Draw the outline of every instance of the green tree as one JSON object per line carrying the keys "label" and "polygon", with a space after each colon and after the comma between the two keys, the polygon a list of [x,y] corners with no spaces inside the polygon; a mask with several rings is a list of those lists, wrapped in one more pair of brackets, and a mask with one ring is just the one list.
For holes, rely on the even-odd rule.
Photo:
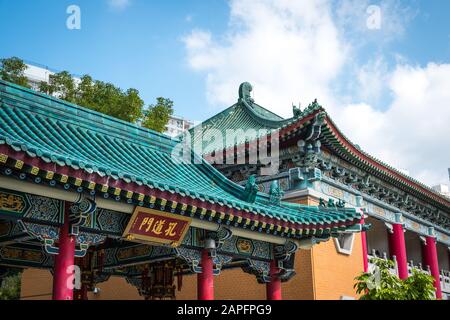
{"label": "green tree", "polygon": [[[56,96],[61,99],[114,117],[132,123],[141,122],[143,126],[160,132],[164,131],[170,117],[173,113],[173,102],[169,99],[158,97],[156,105],[150,105],[148,110],[144,110],[144,101],[140,98],[138,90],[131,88],[125,91],[113,84],[93,79],[90,75],[85,75],[81,77],[80,82],[76,82],[71,74],[67,71],[63,71],[49,76],[49,82],[40,82],[38,90],[43,93]],[[2,79],[24,86],[29,87],[27,79],[24,75],[27,66],[20,58],[13,57],[6,59],[0,59],[1,64],[0,75]]]}
{"label": "green tree", "polygon": [[145,111],[144,118],[142,122],[142,125],[147,128],[154,130],[158,132],[164,132],[170,117],[173,113],[173,101],[169,99],[161,97],[157,97],[157,103],[149,106],[148,110]]}
{"label": "green tree", "polygon": [[434,285],[434,278],[429,275],[419,271],[420,270],[413,269],[411,276],[404,280],[405,294],[407,300],[429,300],[434,299],[435,288]]}
{"label": "green tree", "polygon": [[434,281],[434,277],[414,269],[411,276],[404,280],[400,279],[389,271],[396,265],[392,260],[385,260],[376,258],[370,260],[376,266],[372,272],[364,273],[355,278],[356,282],[354,286],[357,294],[362,294],[360,300],[430,300],[434,299],[434,295],[435,289],[433,285]]}
{"label": "green tree", "polygon": [[140,98],[138,90],[130,88],[125,92],[115,85],[101,81],[93,80],[91,76],[87,75],[82,76],[79,83],[75,83],[74,78],[66,71],[64,71],[50,76],[49,83],[41,82],[38,90],[47,94],[54,95],[62,99],[82,106],[114,117],[122,120],[134,123],[143,117],[143,111],[144,101]]}
{"label": "green tree", "polygon": [[94,101],[95,93],[93,85],[94,85],[92,77],[88,75],[81,76],[81,80],[77,88],[77,96],[76,94],[78,104],[85,107],[93,108],[94,104]]}
{"label": "green tree", "polygon": [[[137,121],[142,118],[143,112],[144,101],[140,98],[138,89],[129,88],[122,97],[120,102],[120,106],[117,111],[118,117],[125,120],[133,123]],[[123,107],[126,106],[126,108]]]}
{"label": "green tree", "polygon": [[24,74],[28,66],[20,59],[16,57],[12,57],[10,58],[5,58],[0,60],[1,65],[0,74],[0,78],[7,81],[17,84],[24,87],[30,88],[28,81]]}
{"label": "green tree", "polygon": [[72,103],[76,103],[76,91],[77,91],[75,82],[71,74],[67,71],[63,71],[58,73],[52,74],[49,77],[49,83],[42,81],[39,86],[39,91],[43,92],[50,95],[55,95],[59,98]]}
{"label": "green tree", "polygon": [[138,90],[129,88],[125,93],[119,88],[110,83],[106,83],[101,81],[95,81],[90,84],[88,79],[83,78],[81,83],[86,82],[79,89],[78,95],[80,99],[79,104],[99,112],[104,113],[119,119],[133,123],[137,122],[143,115],[143,111],[144,101],[140,98]]}
{"label": "green tree", "polygon": [[18,299],[20,298],[21,286],[21,274],[20,272],[13,275],[3,278],[1,282],[0,291],[0,300],[11,300]]}

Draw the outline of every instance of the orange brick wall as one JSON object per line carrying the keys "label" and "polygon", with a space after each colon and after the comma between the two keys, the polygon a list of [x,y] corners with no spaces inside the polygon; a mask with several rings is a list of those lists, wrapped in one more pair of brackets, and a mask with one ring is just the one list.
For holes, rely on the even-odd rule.
{"label": "orange brick wall", "polygon": [[[246,273],[239,268],[228,270],[222,271],[220,275],[214,277],[215,293],[216,300],[239,299],[243,299],[266,300],[266,286],[258,283],[255,276]],[[283,299],[300,300],[307,300],[313,299],[312,284],[311,251],[301,250],[296,253],[295,269],[298,270],[296,275],[289,281],[282,284],[282,293]],[[195,275],[183,277],[183,284],[181,292],[177,292],[177,299],[196,299],[197,279]]]}
{"label": "orange brick wall", "polygon": [[[52,298],[52,288],[53,278],[51,273],[47,270],[35,269],[26,269],[22,275],[21,299],[26,300],[48,300]],[[101,283],[97,286],[101,291],[97,294],[90,292],[88,294],[88,300],[142,300],[143,298],[139,296],[136,288],[128,284],[125,279],[117,277],[111,277],[107,282]]]}
{"label": "orange brick wall", "polygon": [[315,299],[320,300],[335,300],[339,299],[343,296],[358,298],[353,287],[354,279],[359,273],[363,271],[363,264],[361,238],[357,233],[354,240],[353,249],[351,255],[345,255],[337,253],[333,240],[314,246],[312,250],[313,262],[313,270]]}
{"label": "orange brick wall", "polygon": [[27,269],[22,273],[21,284],[21,299],[30,300],[47,300],[51,299],[52,295],[52,286],[53,282],[51,273],[47,270],[35,269]]}
{"label": "orange brick wall", "polygon": [[[214,277],[215,299],[219,300],[238,299],[265,299],[266,292],[265,291],[265,286],[257,283],[255,276],[246,273],[239,268],[228,270],[222,271],[220,275]],[[181,300],[185,299],[190,300],[197,300],[197,275],[191,275],[183,278],[183,286],[181,292],[177,291],[176,295],[177,299]]]}
{"label": "orange brick wall", "polygon": [[[340,254],[336,249],[335,244],[333,239],[323,243],[314,246],[311,250],[311,260],[310,267],[312,271],[312,287],[313,295],[312,299],[321,300],[335,300],[339,299],[343,296],[358,298],[353,287],[354,279],[359,273],[363,271],[362,244],[360,234],[356,234],[354,240],[352,251],[350,255]],[[309,197],[292,201],[297,203],[311,205],[319,205],[319,200]],[[307,268],[305,265],[303,268]]]}

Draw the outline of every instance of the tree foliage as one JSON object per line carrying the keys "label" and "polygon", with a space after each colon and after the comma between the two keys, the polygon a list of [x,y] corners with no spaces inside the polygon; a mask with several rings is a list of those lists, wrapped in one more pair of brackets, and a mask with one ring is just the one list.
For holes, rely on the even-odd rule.
{"label": "tree foliage", "polygon": [[0,294],[0,300],[13,300],[18,299],[20,298],[21,286],[21,274],[20,272],[13,275],[1,279]]}
{"label": "tree foliage", "polygon": [[50,75],[49,83],[45,82],[40,82],[39,90],[47,94],[54,95],[62,99],[114,117],[122,120],[134,123],[142,117],[144,102],[140,97],[137,89],[129,89],[125,91],[112,84],[97,80],[93,80],[91,76],[87,75],[82,76],[78,85],[71,75],[66,71]]}
{"label": "tree foliage", "polygon": [[355,278],[356,282],[354,286],[358,295],[362,293],[361,300],[433,300],[435,289],[433,285],[434,281],[434,277],[414,269],[411,276],[404,280],[399,279],[396,275],[390,272],[390,269],[394,268],[396,264],[391,260],[386,260],[377,258],[370,261],[376,266],[371,272],[365,272]]}
{"label": "tree foliage", "polygon": [[71,74],[67,71],[62,71],[62,72],[54,74],[49,75],[49,83],[41,81],[39,87],[39,91],[50,95],[54,95],[63,100],[73,103],[77,102],[76,96],[77,92],[77,88],[74,80]]}
{"label": "tree foliage", "polygon": [[169,120],[169,118],[173,113],[173,101],[162,97],[158,97],[156,104],[150,105],[148,110],[145,111],[144,118],[142,122],[143,126],[158,132],[163,132],[166,130],[166,126]]}
{"label": "tree foliage", "polygon": [[[71,74],[67,71],[63,71],[49,76],[49,82],[40,82],[38,90],[43,93],[55,96],[68,102],[76,104],[111,116],[132,123],[140,123],[145,127],[161,132],[164,131],[170,117],[173,113],[173,103],[170,99],[159,97],[155,105],[150,105],[148,109],[145,109],[145,105],[139,94],[138,90],[131,88],[125,91],[113,84],[93,79],[90,75],[83,75],[80,80],[75,80]],[[0,72],[2,79],[18,84],[22,86],[30,87],[24,74],[27,67],[23,61],[14,57],[0,60],[2,63],[2,68]]]}
{"label": "tree foliage", "polygon": [[138,121],[143,115],[144,101],[140,98],[138,90],[131,88],[124,92],[124,91],[110,83],[94,80],[88,75],[84,75],[81,79],[81,81],[77,87],[75,94],[75,99],[74,103],[111,116],[126,121],[134,123]]}
{"label": "tree foliage", "polygon": [[27,65],[20,59],[15,57],[0,59],[1,66],[0,73],[0,78],[6,81],[14,83],[25,87],[30,88],[28,81],[24,74],[25,70],[27,69]]}

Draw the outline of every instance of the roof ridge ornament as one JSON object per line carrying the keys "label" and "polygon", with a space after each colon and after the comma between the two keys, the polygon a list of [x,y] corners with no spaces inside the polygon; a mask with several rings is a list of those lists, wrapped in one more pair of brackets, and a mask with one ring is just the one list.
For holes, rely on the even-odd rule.
{"label": "roof ridge ornament", "polygon": [[292,106],[293,112],[293,118],[297,118],[304,117],[318,110],[324,110],[324,108],[318,103],[317,99],[313,99],[315,100],[311,103],[302,111],[300,107],[302,107],[301,106],[300,102],[298,107],[293,104]]}
{"label": "roof ridge ornament", "polygon": [[256,175],[251,175],[248,179],[243,192],[242,196],[242,200],[247,201],[245,202],[253,203],[255,202],[257,193],[259,189],[257,184],[256,183]]}
{"label": "roof ridge ornament", "polygon": [[293,116],[294,118],[298,118],[302,116],[302,112],[300,106],[301,108],[301,106],[300,102],[298,107],[293,104],[292,106],[293,112]]}
{"label": "roof ridge ornament", "polygon": [[313,100],[313,102],[309,104],[307,108],[306,107],[305,111],[307,110],[314,111],[319,109],[323,107],[318,103],[317,98]]}
{"label": "roof ridge ornament", "polygon": [[248,82],[244,82],[240,84],[239,89],[239,98],[238,102],[242,102],[248,106],[251,106],[252,103],[254,103],[254,99],[250,96],[252,95],[250,94],[253,89],[252,85]]}
{"label": "roof ridge ornament", "polygon": [[284,194],[279,185],[278,180],[273,180],[270,186],[270,192],[269,190],[270,199],[270,203],[275,205],[279,205]]}

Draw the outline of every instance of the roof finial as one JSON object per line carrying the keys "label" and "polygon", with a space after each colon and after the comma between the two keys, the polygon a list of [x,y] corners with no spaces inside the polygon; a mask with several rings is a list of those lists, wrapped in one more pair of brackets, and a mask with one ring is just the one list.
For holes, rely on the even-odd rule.
{"label": "roof finial", "polygon": [[303,111],[306,112],[310,112],[321,109],[323,107],[318,103],[317,99],[314,99],[314,101],[308,105],[308,107]]}
{"label": "roof finial", "polygon": [[300,117],[302,113],[300,107],[300,102],[298,107],[297,107],[293,104],[292,103],[293,113],[293,117],[295,118]]}
{"label": "roof finial", "polygon": [[251,105],[254,101],[251,97],[250,93],[253,89],[251,84],[248,82],[243,82],[239,87],[239,102],[242,102],[240,101],[247,103]]}
{"label": "roof finial", "polygon": [[254,203],[255,202],[258,190],[259,189],[256,183],[256,177],[255,175],[251,175],[248,179],[241,197],[242,199],[243,200],[250,203]]}
{"label": "roof finial", "polygon": [[270,197],[269,200],[272,204],[279,205],[282,197],[284,193],[281,189],[279,185],[278,180],[273,180],[270,186],[270,189],[269,193]]}

